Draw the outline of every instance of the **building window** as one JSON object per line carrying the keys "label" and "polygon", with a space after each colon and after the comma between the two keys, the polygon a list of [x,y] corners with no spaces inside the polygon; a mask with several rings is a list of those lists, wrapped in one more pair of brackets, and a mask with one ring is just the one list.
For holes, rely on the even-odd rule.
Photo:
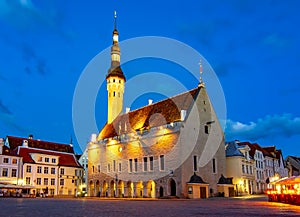
{"label": "building window", "polygon": [[130,158],[128,162],[129,166],[128,164],[129,172],[132,173],[133,171],[133,160],[131,159]]}
{"label": "building window", "polygon": [[3,158],[3,163],[9,163],[9,158]]}
{"label": "building window", "polygon": [[15,159],[12,159],[12,164],[17,164],[17,159],[13,158]]}
{"label": "building window", "polygon": [[98,165],[98,173],[102,172],[101,171],[101,165]]}
{"label": "building window", "polygon": [[216,159],[214,157],[212,160],[212,167],[213,173],[216,173],[217,171]]}
{"label": "building window", "polygon": [[107,172],[110,172],[111,170],[111,166],[109,162],[107,165]]}
{"label": "building window", "polygon": [[49,163],[49,158],[47,156],[45,159],[45,162]]}
{"label": "building window", "polygon": [[246,173],[249,174],[249,169],[247,164],[246,167]]}
{"label": "building window", "polygon": [[41,185],[41,178],[37,178],[36,183],[37,185]]}
{"label": "building window", "polygon": [[48,167],[44,167],[44,174],[48,174],[48,170],[49,168]]}
{"label": "building window", "polygon": [[52,158],[52,163],[56,163],[56,158]]}
{"label": "building window", "polygon": [[113,97],[115,97],[115,90],[113,93]]}
{"label": "building window", "polygon": [[134,172],[137,172],[138,170],[138,160],[136,157],[134,160]]}
{"label": "building window", "polygon": [[250,174],[253,174],[252,167],[250,164]]}
{"label": "building window", "polygon": [[27,173],[31,173],[31,166],[29,165],[26,166],[26,171]]}
{"label": "building window", "polygon": [[205,125],[205,129],[204,130],[206,134],[209,134],[209,126],[207,125]]}
{"label": "building window", "polygon": [[51,178],[51,185],[55,185],[55,179],[53,178]]}
{"label": "building window", "polygon": [[55,168],[51,168],[51,174],[55,174]]}
{"label": "building window", "polygon": [[164,171],[165,169],[165,156],[164,155],[160,155],[159,157],[160,161],[159,160],[160,164],[160,171]]}
{"label": "building window", "polygon": [[64,179],[60,179],[60,185],[63,186],[64,184]]}
{"label": "building window", "polygon": [[245,167],[246,166],[242,165],[242,173],[245,173]]}
{"label": "building window", "polygon": [[60,170],[60,174],[63,175],[65,174],[65,172],[64,168],[61,168]]}
{"label": "building window", "polygon": [[40,162],[42,162],[42,157],[38,157],[37,161]]}
{"label": "building window", "polygon": [[8,169],[7,168],[3,168],[2,172],[2,176],[5,177],[9,176],[8,175]]}
{"label": "building window", "polygon": [[116,172],[116,162],[117,161],[113,160],[113,172]]}
{"label": "building window", "polygon": [[30,181],[30,177],[26,177],[26,185],[30,185],[31,184]]}
{"label": "building window", "polygon": [[37,168],[37,173],[42,173],[42,168],[43,167],[39,166]]}
{"label": "building window", "polygon": [[92,173],[96,172],[95,171],[95,167],[93,165],[92,167]]}
{"label": "building window", "polygon": [[149,159],[150,163],[149,161],[150,165],[149,170],[152,171],[153,171],[154,167],[154,159],[152,155],[150,158],[149,156]]}
{"label": "building window", "polygon": [[197,170],[197,156],[193,156],[193,171],[196,172]]}
{"label": "building window", "polygon": [[147,171],[148,169],[148,159],[149,158],[145,157],[143,159],[143,171]]}
{"label": "building window", "polygon": [[17,177],[17,169],[12,169],[11,177]]}
{"label": "building window", "polygon": [[122,170],[122,166],[121,162],[119,162],[118,167],[118,171],[121,172]]}
{"label": "building window", "polygon": [[47,187],[48,183],[48,178],[44,178],[44,185],[46,185]]}

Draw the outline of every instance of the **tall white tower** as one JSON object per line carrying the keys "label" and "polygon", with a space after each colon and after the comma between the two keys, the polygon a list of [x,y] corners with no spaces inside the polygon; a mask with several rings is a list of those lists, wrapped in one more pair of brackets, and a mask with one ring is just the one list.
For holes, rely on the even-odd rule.
{"label": "tall white tower", "polygon": [[120,66],[120,48],[118,44],[118,38],[119,34],[117,30],[116,23],[116,13],[115,11],[114,18],[113,43],[111,47],[111,66],[106,77],[107,82],[108,100],[108,118],[107,122],[110,123],[122,112],[123,108],[123,98],[126,78],[125,77]]}

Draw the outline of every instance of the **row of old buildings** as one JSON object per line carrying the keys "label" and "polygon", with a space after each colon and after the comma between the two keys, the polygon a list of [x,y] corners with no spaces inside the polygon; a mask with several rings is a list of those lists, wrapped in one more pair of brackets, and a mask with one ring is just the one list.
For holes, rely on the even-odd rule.
{"label": "row of old buildings", "polygon": [[[120,57],[119,34],[115,24],[112,40],[111,53],[111,64],[106,76],[107,86],[107,122],[98,134],[93,134],[90,141],[81,157],[77,159],[71,144],[60,144],[36,140],[31,137],[27,138],[20,138],[9,136],[0,142],[0,189],[12,192],[26,192],[30,195],[75,196],[87,192],[87,196],[110,197],[145,197],[149,198],[168,197],[193,198],[206,198],[212,196],[236,196],[248,194],[263,193],[276,179],[299,174],[300,164],[299,158],[289,157],[284,160],[282,152],[274,147],[263,147],[258,144],[237,141],[225,142],[224,133],[214,109],[202,78],[195,88],[158,102],[149,101],[147,105],[131,111],[127,109],[123,113],[123,99],[125,92],[126,77],[121,68]],[[202,65],[200,65],[200,74],[202,74]]]}

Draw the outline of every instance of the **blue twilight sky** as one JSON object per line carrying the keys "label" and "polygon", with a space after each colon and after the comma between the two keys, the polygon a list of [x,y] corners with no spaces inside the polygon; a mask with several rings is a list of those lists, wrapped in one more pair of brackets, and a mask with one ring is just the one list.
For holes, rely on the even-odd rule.
{"label": "blue twilight sky", "polygon": [[[139,36],[162,36],[172,38],[187,44],[202,54],[212,66],[219,78],[225,94],[227,106],[227,119],[226,140],[238,139],[258,142],[263,146],[275,145],[283,150],[283,155],[300,155],[300,112],[299,108],[300,84],[300,75],[298,67],[300,60],[300,17],[299,13],[300,2],[296,0],[281,1],[277,0],[238,0],[152,1],[102,1],[65,0],[0,0],[0,136],[12,135],[26,137],[31,134],[38,139],[68,143],[72,134],[77,151],[81,152],[75,139],[72,123],[72,99],[76,84],[83,70],[90,60],[101,51],[111,45],[111,36],[113,28],[113,11],[118,10],[118,28],[121,41]],[[132,73],[138,73],[147,70],[162,71],[169,70],[169,76],[174,70],[181,71],[180,67],[167,62],[150,59],[133,62],[123,66],[123,70],[127,77]],[[98,127],[102,127],[106,120],[106,87],[102,85],[96,103],[96,115]],[[178,72],[175,77],[185,85],[188,90],[198,85],[196,80]],[[150,96],[156,100],[161,99],[161,93]],[[138,107],[144,104],[137,100],[132,107]],[[87,142],[90,135],[86,135]],[[108,71],[98,72],[104,74]],[[149,94],[143,98],[149,98]]]}

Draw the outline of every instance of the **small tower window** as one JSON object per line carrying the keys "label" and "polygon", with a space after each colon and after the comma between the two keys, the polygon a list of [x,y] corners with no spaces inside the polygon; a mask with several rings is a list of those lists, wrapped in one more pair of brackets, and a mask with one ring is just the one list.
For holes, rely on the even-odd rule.
{"label": "small tower window", "polygon": [[115,82],[115,79],[113,79],[113,82]]}
{"label": "small tower window", "polygon": [[115,90],[113,93],[113,97],[115,97]]}
{"label": "small tower window", "polygon": [[121,80],[119,80],[119,83],[121,83]]}
{"label": "small tower window", "polygon": [[120,92],[118,92],[118,97],[120,97]]}
{"label": "small tower window", "polygon": [[207,125],[205,125],[205,129],[204,129],[206,134],[209,134],[209,126]]}

